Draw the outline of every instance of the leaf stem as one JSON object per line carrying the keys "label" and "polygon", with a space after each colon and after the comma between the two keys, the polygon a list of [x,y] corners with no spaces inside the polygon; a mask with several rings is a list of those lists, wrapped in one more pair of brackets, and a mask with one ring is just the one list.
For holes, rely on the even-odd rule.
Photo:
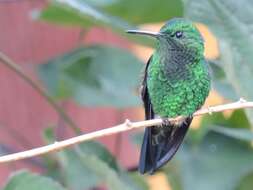
{"label": "leaf stem", "polygon": [[1,62],[7,67],[14,72],[27,83],[44,98],[54,109],[62,118],[68,125],[68,126],[78,134],[82,133],[80,129],[61,107],[56,103],[54,99],[50,96],[41,88],[26,74],[24,72],[19,65],[18,65],[7,56],[4,53],[0,52],[0,62]]}

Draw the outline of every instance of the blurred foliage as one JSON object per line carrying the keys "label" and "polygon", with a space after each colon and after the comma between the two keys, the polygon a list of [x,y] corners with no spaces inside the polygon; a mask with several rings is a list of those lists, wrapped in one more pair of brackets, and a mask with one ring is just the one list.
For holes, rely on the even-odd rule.
{"label": "blurred foliage", "polygon": [[[228,0],[221,1],[217,0],[204,1],[194,0],[185,0],[185,15],[192,20],[206,24],[214,33],[219,38],[220,52],[220,65],[226,73],[227,79],[232,86],[239,97],[241,96],[247,99],[252,99],[253,96],[252,83],[251,79],[253,75],[253,64],[252,66],[253,58],[253,45],[252,47],[253,39],[252,28],[253,24],[252,20],[253,12],[252,13],[253,2],[249,0],[234,1]],[[253,111],[248,109],[247,113],[252,124],[253,122]]]}
{"label": "blurred foliage", "polygon": [[[179,162],[180,180],[181,178],[182,189],[206,190],[213,189],[218,190],[235,189],[237,186],[239,181],[253,169],[253,152],[251,147],[247,143],[242,143],[236,139],[227,137],[222,135],[218,133],[209,132],[205,137],[202,142],[196,146],[186,142],[177,156]],[[196,180],[198,181],[196,184]]]}
{"label": "blurred foliage", "polygon": [[61,56],[51,60],[47,64],[42,64],[39,68],[39,73],[42,80],[46,85],[49,91],[54,97],[59,99],[72,98],[81,104],[91,106],[105,106],[111,105],[117,107],[126,107],[138,105],[140,101],[137,95],[138,93],[138,85],[140,81],[139,77],[142,66],[142,62],[129,52],[119,48],[114,48],[109,46],[99,45],[100,46],[81,47],[74,50]]}
{"label": "blurred foliage", "polygon": [[[183,14],[183,5],[181,1],[176,2],[172,0],[161,0],[151,1],[141,0],[137,1],[133,0],[119,0],[115,1],[111,0],[107,0],[102,3],[99,1],[88,0],[88,2],[97,8],[104,11],[109,14],[119,17],[133,24],[139,24],[159,22],[169,19],[173,17],[181,17]],[[150,14],[154,11],[156,11],[156,13],[154,14]]]}
{"label": "blurred foliage", "polygon": [[253,185],[253,179],[252,181],[253,177],[253,172],[250,173],[241,180],[237,188],[235,189],[238,190],[251,190]]}
{"label": "blurred foliage", "polygon": [[224,98],[231,100],[237,100],[238,98],[238,96],[235,91],[232,85],[227,79],[226,74],[222,67],[221,68],[222,63],[218,60],[209,60],[208,63],[209,65],[212,78],[212,82],[213,86],[217,92],[218,91]]}
{"label": "blurred foliage", "polygon": [[51,190],[66,190],[60,184],[47,177],[41,176],[38,175],[27,171],[23,171],[23,170],[13,174],[9,179],[3,190],[46,190],[44,189]]}
{"label": "blurred foliage", "polygon": [[[41,12],[39,17],[40,19],[59,24],[67,25],[72,26],[78,26],[87,29],[94,26],[98,26],[102,27],[109,28],[113,31],[130,39],[142,44],[151,46],[154,44],[153,39],[148,39],[144,37],[131,35],[127,35],[125,31],[128,29],[132,29],[137,27],[118,17],[110,15],[103,11],[98,9],[97,7],[102,5],[102,3],[97,1],[91,1],[79,0],[53,0],[48,8]],[[105,6],[110,9],[109,7],[115,7],[112,9],[118,12],[121,13],[120,8],[121,10],[122,5],[121,1],[114,1],[119,3],[114,4],[110,4],[110,6]],[[108,3],[104,2],[103,5],[109,5],[109,0]],[[175,3],[176,5],[180,7],[180,3]],[[160,4],[152,3],[150,4],[156,4],[157,7]],[[136,12],[138,12],[136,5],[135,7]],[[164,4],[167,0],[162,0]],[[148,14],[145,11],[144,14]],[[134,2],[133,0],[130,2]],[[92,4],[88,4],[92,2]],[[95,4],[98,6],[94,6]]]}
{"label": "blurred foliage", "polygon": [[[105,0],[101,1],[95,0],[54,0],[48,8],[42,12],[42,18],[46,19],[50,21],[59,22],[64,24],[79,25],[86,27],[93,25],[102,24],[107,27],[110,26],[116,26],[122,28],[129,26],[125,23],[138,24],[161,22],[167,20],[173,17],[181,17],[183,14],[183,5],[181,1],[165,0],[148,1],[144,0],[134,1],[136,0]],[[155,10],[157,10],[155,14],[150,14]],[[75,12],[76,9],[79,13]]]}
{"label": "blurred foliage", "polygon": [[[45,163],[48,167],[48,171],[47,175],[52,177],[66,186],[67,189],[78,190],[89,189],[94,187],[99,184],[105,184],[109,189],[116,190],[120,189],[125,190],[144,190],[148,189],[143,177],[135,174],[131,174],[123,169],[117,162],[114,156],[101,144],[97,142],[93,141],[88,141],[90,142],[83,143],[71,149],[66,150],[59,153],[54,159],[54,162],[46,157],[44,160]],[[55,142],[55,139],[52,128],[47,128],[44,132],[44,138],[47,143]]]}
{"label": "blurred foliage", "polygon": [[89,28],[93,26],[98,26],[109,27],[113,29],[119,30],[123,30],[127,29],[130,25],[125,21],[119,18],[115,17],[114,17],[103,12],[98,10],[89,4],[88,5],[87,1],[75,0],[66,1],[54,0],[56,1],[52,1],[50,5],[43,11],[42,11],[40,15],[40,19],[41,19],[59,24],[84,27],[85,28]]}
{"label": "blurred foliage", "polygon": [[[209,64],[213,78],[213,86],[226,100],[236,100],[241,96],[249,100],[253,100],[252,80],[253,72],[252,64],[253,60],[252,11],[253,3],[249,0],[234,1],[228,0],[221,1],[217,0],[186,0],[182,1],[164,0],[137,0],[53,0],[40,14],[40,19],[62,25],[81,27],[87,30],[92,27],[105,27],[120,35],[143,45],[153,45],[153,41],[148,38],[131,37],[125,34],[125,29],[132,29],[146,23],[163,22],[173,17],[184,16],[194,21],[206,24],[216,36],[219,42],[220,56],[217,60],[210,60]],[[190,130],[186,142],[173,160],[160,171],[165,173],[171,185],[173,190],[205,189],[230,190],[247,190],[252,189],[253,173],[253,153],[251,143],[253,136],[251,129],[253,120],[253,114],[249,111],[238,110],[233,112],[229,115],[218,113],[211,116],[204,116],[198,129]],[[139,105],[138,89],[141,66],[142,62],[127,50],[104,45],[78,47],[41,65],[38,69],[39,76],[52,96],[57,100],[73,99],[76,103],[87,106],[113,106],[119,108]],[[101,144],[91,141],[53,155],[46,155],[43,160],[47,170],[46,177],[24,171],[19,172],[12,175],[3,190],[21,189],[48,189],[52,190],[65,189],[79,190],[92,188],[103,184],[109,189],[120,189],[147,190],[148,186],[144,178],[136,172],[125,171],[107,149]],[[44,133],[45,141],[49,143],[55,140],[53,131],[50,127]],[[133,141],[137,144],[141,143],[142,134],[133,136]]]}

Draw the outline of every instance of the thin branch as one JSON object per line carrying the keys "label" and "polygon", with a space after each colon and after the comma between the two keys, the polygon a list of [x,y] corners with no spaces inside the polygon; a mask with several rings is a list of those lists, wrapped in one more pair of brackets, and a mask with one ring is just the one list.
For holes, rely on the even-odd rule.
{"label": "thin branch", "polygon": [[0,54],[0,62],[1,62],[7,67],[11,70],[15,72],[16,74],[26,82],[36,91],[52,106],[55,110],[64,120],[68,125],[70,127],[76,132],[79,133],[81,132],[79,128],[77,126],[67,114],[54,100],[51,96],[50,96],[41,88],[26,74],[24,72],[17,64],[4,54],[1,51]]}
{"label": "thin branch", "polygon": [[[150,127],[156,125],[161,125],[162,123],[162,119],[155,119],[151,120],[135,122],[131,122],[128,120],[125,121],[125,123],[109,128],[100,130],[68,139],[60,142],[56,142],[53,144],[33,149],[26,151],[8,155],[0,157],[0,163],[5,163],[28,158],[45,154],[58,151],[77,144],[97,138],[114,134],[134,129],[146,127]],[[244,108],[253,108],[253,102],[248,102],[244,99],[240,99],[239,101],[232,103],[221,105],[205,108],[195,112],[192,116],[199,116],[205,114],[211,114],[217,112],[221,112],[227,110],[232,110]],[[182,117],[179,117],[175,118],[171,118],[168,120],[173,121],[177,121],[181,119],[182,119]]]}

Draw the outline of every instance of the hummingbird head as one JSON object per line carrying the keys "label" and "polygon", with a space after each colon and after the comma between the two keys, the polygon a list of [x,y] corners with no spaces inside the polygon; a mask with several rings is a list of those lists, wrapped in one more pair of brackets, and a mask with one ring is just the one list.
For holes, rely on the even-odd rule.
{"label": "hummingbird head", "polygon": [[159,32],[155,32],[136,30],[129,30],[126,32],[131,33],[145,35],[152,36],[150,37],[154,37],[158,40],[157,47],[158,51],[164,52],[166,53],[175,52],[173,53],[180,52],[184,52],[191,53],[199,55],[203,55],[204,47],[203,39],[199,31],[198,30],[191,21],[188,20],[183,18],[175,18],[170,20],[161,28]]}

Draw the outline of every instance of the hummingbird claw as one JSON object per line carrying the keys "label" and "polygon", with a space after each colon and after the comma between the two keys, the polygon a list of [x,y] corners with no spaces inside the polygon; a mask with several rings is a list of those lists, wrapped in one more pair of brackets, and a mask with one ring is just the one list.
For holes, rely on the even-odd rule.
{"label": "hummingbird claw", "polygon": [[193,118],[193,114],[190,115],[184,119],[183,123],[186,125],[188,124],[190,118]]}
{"label": "hummingbird claw", "polygon": [[172,122],[167,118],[163,118],[162,121],[162,127],[170,125],[172,125]]}

